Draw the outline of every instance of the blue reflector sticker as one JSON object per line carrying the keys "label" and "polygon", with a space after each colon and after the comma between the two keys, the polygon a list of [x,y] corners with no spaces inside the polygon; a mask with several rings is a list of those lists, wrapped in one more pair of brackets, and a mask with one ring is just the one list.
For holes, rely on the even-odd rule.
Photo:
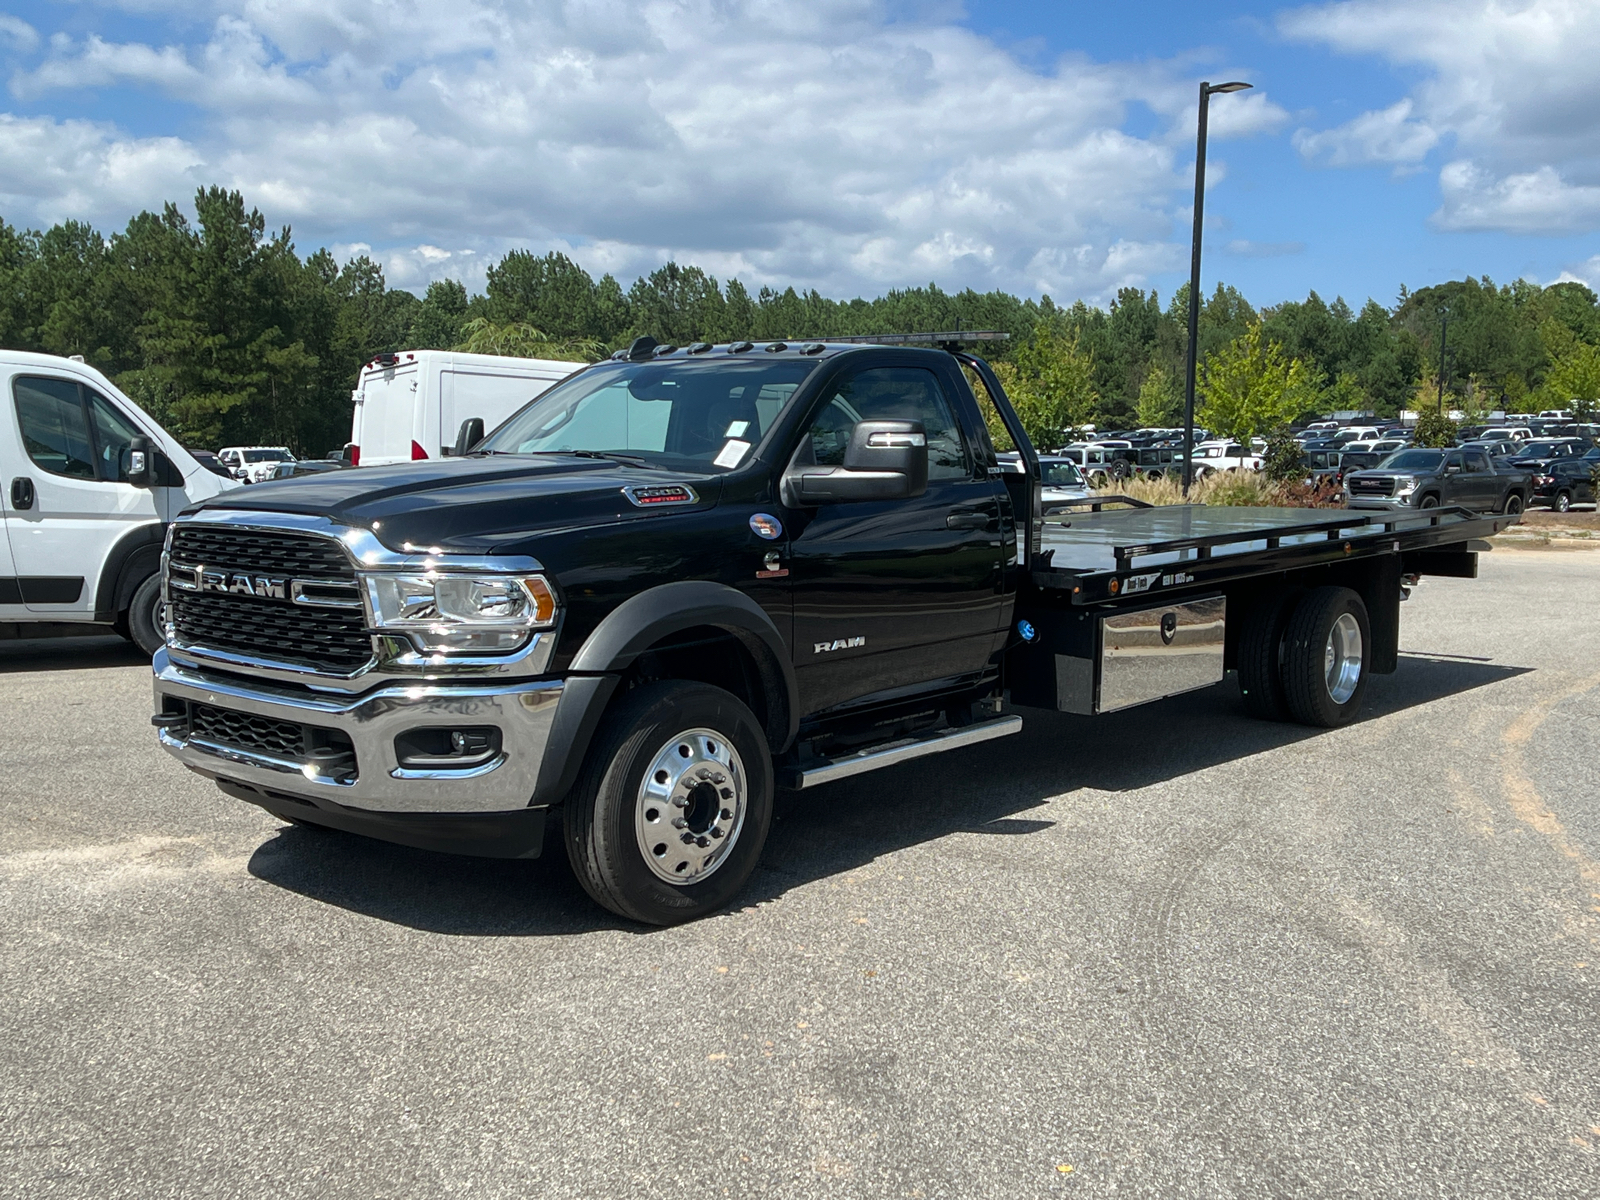
{"label": "blue reflector sticker", "polygon": [[775,540],[782,536],[783,528],[780,521],[770,515],[763,513],[756,513],[749,518],[750,528],[760,537],[767,540]]}

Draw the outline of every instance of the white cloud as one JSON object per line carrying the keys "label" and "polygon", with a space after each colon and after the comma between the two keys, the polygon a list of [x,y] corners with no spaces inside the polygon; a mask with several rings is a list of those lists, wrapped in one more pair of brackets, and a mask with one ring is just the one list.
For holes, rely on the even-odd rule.
{"label": "white cloud", "polygon": [[0,13],[0,45],[9,44],[17,49],[24,51],[33,50],[38,44],[39,40],[37,32],[30,24],[12,15]]}
{"label": "white cloud", "polygon": [[1574,186],[1563,180],[1558,172],[1547,166],[1528,172],[1496,178],[1467,160],[1448,163],[1439,174],[1444,203],[1433,219],[1440,227],[1453,230],[1495,229],[1521,233],[1575,233],[1600,226],[1600,186]]}
{"label": "white cloud", "polygon": [[1554,282],[1581,282],[1593,289],[1600,288],[1600,255],[1595,255],[1582,263],[1569,266],[1563,270]]}
{"label": "white cloud", "polygon": [[1365,113],[1341,126],[1320,133],[1301,128],[1294,135],[1293,144],[1306,160],[1338,167],[1378,164],[1413,165],[1421,162],[1439,141],[1439,134],[1425,123],[1411,119],[1414,103],[1408,97],[1385,109]]}
{"label": "white cloud", "polygon": [[1291,256],[1303,253],[1305,249],[1305,244],[1297,241],[1268,243],[1251,241],[1246,239],[1234,239],[1225,244],[1225,252],[1236,257],[1255,258],[1265,258]]}
{"label": "white cloud", "polygon": [[1376,163],[1415,164],[1448,139],[1456,157],[1440,171],[1444,204],[1434,218],[1439,227],[1555,234],[1600,228],[1600,214],[1588,194],[1600,181],[1600,75],[1592,69],[1594,47],[1600,44],[1600,5],[1591,0],[1347,0],[1285,13],[1278,22],[1285,34],[1349,53],[1376,55],[1402,67],[1422,69],[1423,77],[1402,104],[1363,115],[1337,129],[1297,134],[1296,143],[1307,157],[1337,165]]}
{"label": "white cloud", "polygon": [[202,177],[195,171],[203,158],[181,139],[164,137],[139,139],[122,137],[108,127],[85,121],[55,121],[48,118],[22,118],[0,113],[0,213],[25,213],[42,225],[68,219],[100,219],[109,211],[125,209],[131,196],[139,204],[159,204],[163,198],[192,193]]}
{"label": "white cloud", "polygon": [[[160,45],[57,38],[41,61],[11,79],[13,93],[33,99],[108,85],[150,89],[199,109],[203,124],[188,142],[165,143],[166,183],[154,169],[98,211],[117,224],[136,207],[181,193],[148,190],[197,177],[238,187],[275,222],[291,221],[302,238],[371,242],[397,282],[418,286],[444,274],[481,278],[483,263],[509,247],[566,248],[589,268],[629,276],[670,256],[757,284],[792,280],[839,294],[924,282],[1098,298],[1179,265],[1194,97],[1174,66],[1065,60],[1039,73],[968,29],[863,0],[654,0],[580,5],[544,0],[508,7],[477,0],[217,0],[204,45]],[[1283,128],[1289,116],[1261,92],[1214,101],[1213,136],[1246,137]],[[1171,123],[1148,138],[1122,132],[1125,105],[1138,100]],[[59,211],[74,183],[64,176],[27,211]],[[108,156],[116,138],[95,126],[100,152]],[[196,14],[172,4],[177,21]]]}

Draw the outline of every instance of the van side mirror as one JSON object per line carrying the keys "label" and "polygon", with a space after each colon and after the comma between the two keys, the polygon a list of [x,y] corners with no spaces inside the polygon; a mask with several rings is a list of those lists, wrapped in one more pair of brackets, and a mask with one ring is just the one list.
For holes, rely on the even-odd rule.
{"label": "van side mirror", "polygon": [[841,467],[800,467],[785,480],[785,489],[800,506],[853,501],[909,499],[925,494],[928,477],[928,453],[924,425],[919,421],[875,420],[858,422],[853,428]]}
{"label": "van side mirror", "polygon": [[154,486],[158,472],[157,455],[147,437],[135,436],[130,441],[128,448],[125,452],[125,472],[127,482],[136,487],[147,488]]}
{"label": "van side mirror", "polygon": [[461,424],[453,450],[453,455],[462,456],[469,452],[476,443],[482,440],[485,434],[485,424],[482,418],[474,417],[464,420]]}

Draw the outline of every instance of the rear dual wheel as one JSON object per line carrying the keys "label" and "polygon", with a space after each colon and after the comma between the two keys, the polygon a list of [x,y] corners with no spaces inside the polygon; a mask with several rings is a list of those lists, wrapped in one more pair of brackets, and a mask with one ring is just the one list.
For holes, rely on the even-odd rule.
{"label": "rear dual wheel", "polygon": [[1283,592],[1263,603],[1248,618],[1239,643],[1239,681],[1246,710],[1254,716],[1328,728],[1342,727],[1356,718],[1364,695],[1371,644],[1370,624],[1363,601],[1353,590],[1339,587],[1321,587],[1301,593]]}

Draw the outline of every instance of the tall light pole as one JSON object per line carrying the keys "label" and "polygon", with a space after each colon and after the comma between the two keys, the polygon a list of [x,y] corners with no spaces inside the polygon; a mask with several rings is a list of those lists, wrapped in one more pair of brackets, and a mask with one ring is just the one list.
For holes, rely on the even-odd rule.
{"label": "tall light pole", "polygon": [[1441,335],[1438,380],[1438,406],[1440,417],[1445,415],[1444,399],[1445,383],[1447,332],[1449,310],[1448,305],[1440,305]]}
{"label": "tall light pole", "polygon": [[1194,218],[1190,287],[1188,306],[1188,344],[1185,401],[1185,441],[1183,479],[1183,495],[1187,498],[1192,480],[1193,466],[1195,391],[1196,387],[1198,323],[1200,303],[1200,283],[1204,182],[1209,98],[1212,94],[1236,92],[1251,88],[1252,84],[1238,81],[1213,85],[1205,81],[1200,84],[1195,179]]}

